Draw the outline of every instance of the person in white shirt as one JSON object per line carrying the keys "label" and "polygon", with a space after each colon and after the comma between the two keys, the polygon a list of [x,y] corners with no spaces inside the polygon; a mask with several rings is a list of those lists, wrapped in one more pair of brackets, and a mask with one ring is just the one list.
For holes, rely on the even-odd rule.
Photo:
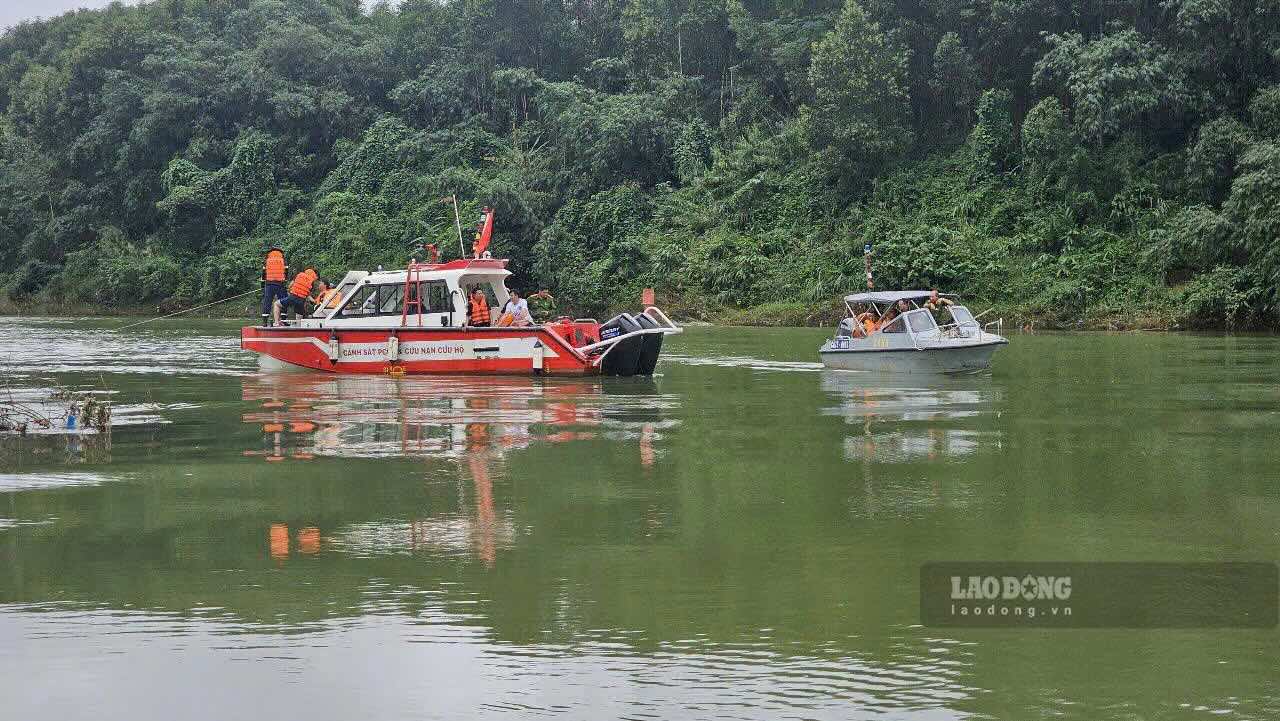
{"label": "person in white shirt", "polygon": [[510,290],[510,295],[509,299],[503,307],[502,314],[509,314],[512,318],[510,325],[518,327],[528,326],[532,324],[530,313],[528,306],[527,301],[520,297],[518,291],[514,290]]}

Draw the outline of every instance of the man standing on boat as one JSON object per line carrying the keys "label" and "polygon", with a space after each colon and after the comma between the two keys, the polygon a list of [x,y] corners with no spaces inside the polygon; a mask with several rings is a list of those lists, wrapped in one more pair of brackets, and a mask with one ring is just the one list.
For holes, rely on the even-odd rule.
{"label": "man standing on boat", "polygon": [[491,317],[487,299],[483,289],[477,285],[472,291],[469,303],[468,325],[475,327],[485,327],[490,325],[491,321]]}
{"label": "man standing on boat", "polygon": [[287,267],[283,251],[279,248],[273,246],[267,252],[264,263],[263,284],[263,292],[261,306],[262,325],[266,326],[272,316],[275,302],[283,299],[287,296],[284,285],[287,275]]}

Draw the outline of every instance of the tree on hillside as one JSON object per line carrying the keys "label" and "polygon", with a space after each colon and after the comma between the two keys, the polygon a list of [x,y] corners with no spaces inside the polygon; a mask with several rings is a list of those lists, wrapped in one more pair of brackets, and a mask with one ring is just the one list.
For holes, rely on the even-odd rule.
{"label": "tree on hillside", "polygon": [[856,0],[847,1],[833,30],[816,45],[809,73],[814,99],[801,110],[802,121],[813,148],[835,155],[838,163],[848,166],[847,177],[864,182],[873,177],[877,165],[906,151],[913,140],[905,83],[906,59],[904,51],[893,46]]}

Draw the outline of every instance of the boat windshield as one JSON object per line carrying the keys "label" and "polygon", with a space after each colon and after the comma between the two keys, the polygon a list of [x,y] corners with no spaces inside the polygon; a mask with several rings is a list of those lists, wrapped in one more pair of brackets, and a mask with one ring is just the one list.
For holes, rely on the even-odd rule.
{"label": "boat windshield", "polygon": [[314,310],[312,316],[315,317],[323,317],[329,314],[336,308],[342,304],[342,299],[346,299],[356,285],[356,281],[343,283],[338,289],[337,294],[338,301],[332,301],[326,305],[317,305]]}
{"label": "boat windshield", "polygon": [[912,312],[906,316],[908,322],[913,333],[921,333],[931,331],[938,327],[932,316],[927,310]]}
{"label": "boat windshield", "polygon": [[905,329],[905,321],[904,317],[900,316],[894,319],[881,329],[881,332],[886,333],[902,333]]}
{"label": "boat windshield", "polygon": [[972,314],[965,306],[953,305],[949,307],[951,315],[957,326],[966,326],[977,325],[977,321]]}

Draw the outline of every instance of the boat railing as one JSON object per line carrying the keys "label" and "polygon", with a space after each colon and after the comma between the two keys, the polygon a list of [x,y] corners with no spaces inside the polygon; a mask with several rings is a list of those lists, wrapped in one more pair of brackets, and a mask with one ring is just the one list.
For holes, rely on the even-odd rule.
{"label": "boat railing", "polygon": [[963,323],[954,322],[938,326],[941,337],[960,338],[968,337],[970,333],[965,331],[977,330],[981,333],[981,328],[978,323],[971,321]]}
{"label": "boat railing", "polygon": [[661,309],[654,306],[648,306],[642,313],[660,326],[656,328],[641,328],[592,344],[576,347],[575,350],[585,355],[592,357],[592,363],[597,366],[601,365],[608,354],[624,340],[637,336],[656,334],[675,334],[683,332],[683,328],[675,324]]}
{"label": "boat railing", "polygon": [[985,323],[982,327],[982,331],[989,333],[988,329],[995,325],[996,329],[995,334],[1003,336],[1003,318],[1001,317],[995,320]]}
{"label": "boat railing", "polygon": [[[985,335],[991,334],[998,335],[1003,335],[1003,317],[993,321],[982,323],[975,321],[967,321],[963,323],[955,322],[938,326],[938,331],[942,337],[959,338],[967,338],[972,336],[975,330],[978,338],[981,341]],[[990,330],[994,325],[995,331]]]}
{"label": "boat railing", "polygon": [[677,333],[682,333],[683,329],[670,320],[668,316],[659,308],[655,306],[648,306],[642,313],[666,328],[658,329],[664,332]]}

